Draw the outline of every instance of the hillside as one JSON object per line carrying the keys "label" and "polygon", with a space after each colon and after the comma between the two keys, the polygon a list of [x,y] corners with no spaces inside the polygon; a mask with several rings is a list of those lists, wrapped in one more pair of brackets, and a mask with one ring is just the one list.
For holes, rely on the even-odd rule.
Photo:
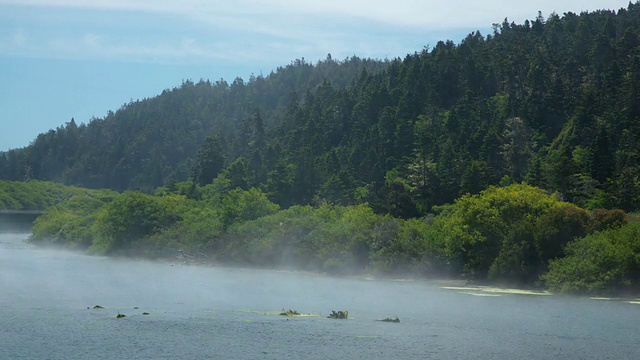
{"label": "hillside", "polygon": [[281,121],[285,108],[291,99],[302,100],[307,92],[312,91],[326,80],[341,88],[348,86],[364,71],[375,73],[388,67],[389,62],[353,57],[341,61],[333,60],[329,54],[326,59],[313,64],[301,59],[279,68],[267,76],[251,76],[248,81],[238,78],[229,83],[223,79],[213,82],[208,80],[184,81],[179,87],[164,91],[156,97],[130,102],[114,112],[110,111],[104,118],[91,119],[88,124],[77,125],[74,119],[54,130],[41,134],[26,148],[10,151],[0,155],[0,179],[11,180],[39,179],[92,188],[109,188],[117,190],[134,189],[152,191],[157,187],[176,180],[183,181],[189,177],[197,151],[208,135],[217,134],[225,138],[231,147],[228,154],[230,158],[239,156],[238,142],[242,140],[241,131],[256,110],[262,114],[267,132],[276,127]]}
{"label": "hillside", "polygon": [[0,157],[0,173],[4,179],[42,179],[95,188],[138,189],[150,192],[156,187],[190,179],[202,186],[213,182],[228,189],[258,187],[279,205],[331,203],[345,205],[367,202],[378,212],[406,218],[424,215],[435,205],[449,203],[465,193],[475,194],[491,185],[523,182],[560,193],[563,199],[587,208],[621,208],[630,212],[640,209],[640,2],[616,11],[541,16],[520,25],[506,21],[495,25],[493,34],[472,33],[457,44],[450,40],[390,62],[364,61],[354,57],[339,63],[329,58],[313,66],[300,60],[265,77],[255,77],[247,81],[187,82],[154,98],[130,103],[115,112],[80,127],[73,123],[39,136],[29,147]]}

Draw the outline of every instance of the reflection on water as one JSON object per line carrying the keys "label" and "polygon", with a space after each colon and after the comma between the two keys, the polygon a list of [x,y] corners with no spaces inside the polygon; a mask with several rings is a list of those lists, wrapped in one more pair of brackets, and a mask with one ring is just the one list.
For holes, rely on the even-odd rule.
{"label": "reflection on water", "polygon": [[[0,358],[97,359],[349,359],[353,358],[436,359],[480,358],[485,359],[640,359],[639,307],[621,301],[599,301],[583,298],[523,295],[517,292],[433,282],[410,281],[382,281],[331,277],[291,272],[180,266],[167,263],[135,262],[34,248],[23,242],[28,235],[0,234]],[[349,310],[349,320],[336,320],[325,318],[333,310]],[[279,316],[285,308],[316,316]],[[397,316],[401,323],[389,323],[374,320]],[[127,317],[116,318],[119,312]],[[92,309],[98,304],[104,309]]]}

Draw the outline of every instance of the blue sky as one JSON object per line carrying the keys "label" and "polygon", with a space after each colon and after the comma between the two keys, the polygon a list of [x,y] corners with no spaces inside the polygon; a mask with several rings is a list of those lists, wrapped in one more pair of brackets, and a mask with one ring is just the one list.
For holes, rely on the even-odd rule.
{"label": "blue sky", "polygon": [[629,0],[487,0],[483,1],[375,0],[326,0],[320,1],[284,0],[0,0],[0,151],[27,146],[38,134],[63,125],[73,117],[79,123],[102,117],[110,110],[116,110],[129,101],[151,97],[181,84],[183,80],[248,78],[252,74],[268,74],[277,67],[286,65],[299,57],[314,62],[331,53],[334,59],[343,59],[352,55],[382,59],[400,57],[447,39],[458,42],[471,31],[479,30],[484,34],[490,33],[492,23],[500,23],[505,17],[517,23],[534,18],[540,10],[545,18],[554,11],[559,14],[626,7]]}

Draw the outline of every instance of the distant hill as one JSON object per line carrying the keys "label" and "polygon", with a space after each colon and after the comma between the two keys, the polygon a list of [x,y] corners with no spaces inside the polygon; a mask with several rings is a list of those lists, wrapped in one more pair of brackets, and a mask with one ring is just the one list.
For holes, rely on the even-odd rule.
{"label": "distant hill", "polygon": [[524,182],[560,193],[563,198],[586,208],[617,207],[634,212],[640,205],[640,2],[616,11],[540,16],[519,25],[506,20],[494,26],[494,34],[471,33],[458,44],[449,40],[387,63],[353,58],[338,62],[329,58],[313,66],[300,60],[265,77],[254,77],[248,81],[184,83],[181,87],[142,101],[131,103],[101,119],[79,127],[72,121],[64,127],[39,136],[29,147],[0,158],[0,174],[7,179],[34,178],[96,188],[151,190],[163,184],[171,188],[176,181],[192,180],[202,186],[212,182],[225,187],[260,188],[281,205],[330,202],[339,204],[370,203],[377,211],[403,217],[419,216],[466,193],[475,194],[491,185]]}
{"label": "distant hill", "polygon": [[[267,76],[251,76],[247,82],[237,77],[231,84],[222,79],[214,82],[202,80],[198,82],[186,81],[179,87],[164,91],[156,97],[128,103],[103,118],[93,119],[87,124],[77,125],[73,119],[64,126],[39,135],[27,148],[7,152],[0,156],[0,179],[9,180],[39,179],[92,188],[135,189],[150,191],[172,180],[186,180],[189,176],[198,149],[203,143],[206,136],[216,134],[224,138],[231,146],[235,143],[243,124],[258,110],[264,118],[266,131],[270,131],[280,124],[286,106],[292,101],[301,101],[309,91],[313,91],[324,81],[330,81],[336,88],[343,88],[354,82],[362,72],[376,73],[388,68],[389,62],[353,57],[340,61],[332,60],[330,53],[326,59],[313,64],[301,59],[279,68]],[[227,155],[232,157],[240,155],[233,151]]]}

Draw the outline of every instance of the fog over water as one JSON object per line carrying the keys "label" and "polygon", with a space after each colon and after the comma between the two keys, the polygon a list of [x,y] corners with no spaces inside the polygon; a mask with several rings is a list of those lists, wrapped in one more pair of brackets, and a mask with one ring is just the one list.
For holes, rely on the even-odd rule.
{"label": "fog over water", "polygon": [[[38,248],[25,243],[29,234],[0,234],[0,359],[373,359],[640,359],[640,305],[624,301],[609,301],[545,295],[518,295],[495,289],[464,286],[458,283],[340,278],[293,272],[184,266],[176,258],[176,263],[157,263],[86,256],[78,253]],[[349,310],[349,320],[337,320],[325,318],[331,310]],[[312,316],[289,317],[277,315],[284,307]],[[399,317],[400,323],[375,322],[386,317]],[[97,304],[105,309],[92,309]]]}

